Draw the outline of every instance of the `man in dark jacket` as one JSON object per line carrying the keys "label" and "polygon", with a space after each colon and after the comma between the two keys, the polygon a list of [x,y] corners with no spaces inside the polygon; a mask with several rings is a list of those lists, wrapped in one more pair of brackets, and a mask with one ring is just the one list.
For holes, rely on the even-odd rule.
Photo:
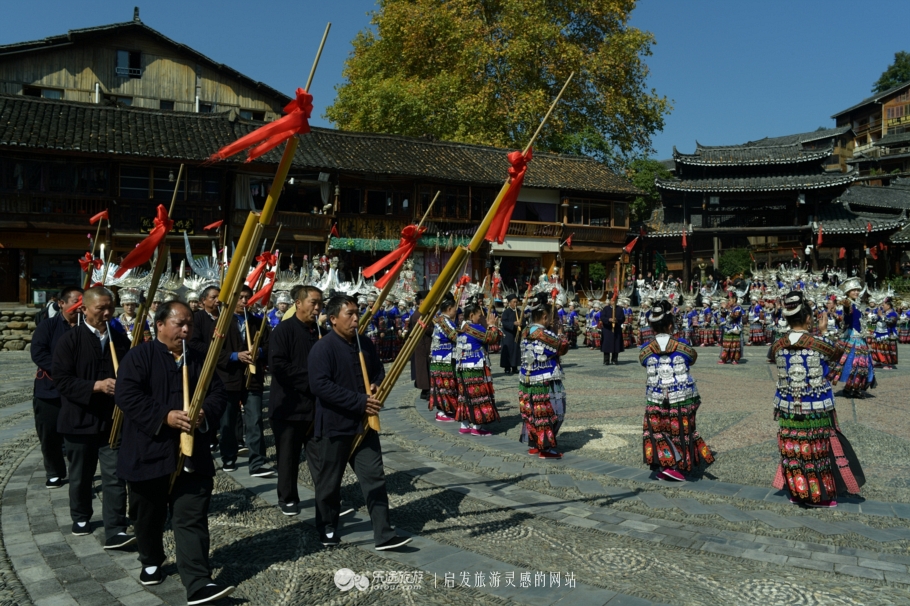
{"label": "man in dark jacket", "polygon": [[223,385],[217,375],[213,376],[197,420],[192,455],[186,459],[170,491],[171,474],[178,470],[178,451],[181,433],[190,430],[190,420],[183,407],[183,364],[187,366],[190,395],[194,394],[204,363],[204,356],[183,345],[193,331],[193,318],[190,308],[179,300],[160,304],[155,316],[156,339],[139,345],[124,358],[117,383],[116,400],[124,415],[118,474],[130,483],[130,516],[134,521],[141,565],[140,582],[144,585],[156,585],[163,581],[161,566],[164,562],[163,534],[169,507],[176,546],[177,569],[187,592],[188,604],[206,604],[229,595],[235,587],[215,584],[212,580],[209,559],[210,543],[208,521],[215,469],[209,447],[214,421],[222,416],[225,403]]}
{"label": "man in dark jacket", "polygon": [[109,446],[114,406],[114,393],[117,373],[114,364],[114,359],[122,359],[129,350],[130,342],[122,333],[109,330],[109,322],[115,310],[112,293],[102,286],[85,290],[81,300],[84,323],[66,332],[60,339],[54,352],[52,376],[62,400],[57,429],[64,437],[70,469],[69,502],[73,522],[72,534],[78,536],[91,534],[90,522],[92,514],[92,483],[96,468],[100,465],[103,492],[102,513],[106,538],[105,549],[119,549],[135,543],[135,538],[125,533],[129,523],[126,514],[126,483],[116,475],[117,451]]}
{"label": "man in dark jacket", "polygon": [[[417,388],[421,390],[419,399],[428,400],[430,388],[429,363],[429,357],[431,352],[433,327],[431,322],[422,338],[415,348],[411,360],[411,377]],[[408,327],[409,333],[418,327],[421,317],[418,307],[428,294],[427,290],[416,292],[416,309],[410,317]]]}
{"label": "man in dark jacket", "polygon": [[60,294],[59,300],[62,307],[60,313],[46,319],[39,324],[33,335],[30,351],[32,360],[37,366],[33,396],[33,405],[36,429],[40,443],[47,480],[46,487],[52,489],[62,487],[66,477],[66,465],[63,453],[64,440],[62,435],[56,430],[61,406],[60,395],[54,386],[52,378],[53,354],[60,338],[73,327],[77,325],[78,311],[68,309],[75,304],[82,292],[81,287],[66,287]]}
{"label": "man in dark jacket", "polygon": [[[297,483],[301,451],[312,428],[315,411],[315,399],[310,387],[308,368],[308,361],[311,350],[319,339],[317,320],[323,304],[321,290],[314,286],[296,286],[291,293],[295,307],[295,314],[286,320],[278,323],[271,334],[269,352],[269,367],[272,373],[272,382],[270,390],[270,422],[275,439],[277,463],[277,492],[280,510],[287,516],[299,514],[299,498]],[[308,454],[307,461],[315,478],[312,459]]]}
{"label": "man in dark jacket", "polygon": [[[373,525],[375,548],[379,550],[396,549],[411,540],[397,536],[391,526],[389,518],[389,504],[385,481],[379,437],[375,431],[369,430],[352,455],[351,450],[357,434],[363,433],[362,419],[365,414],[378,414],[383,404],[373,396],[386,373],[370,340],[357,335],[359,313],[356,300],[349,295],[337,295],[328,300],[326,312],[334,329],[313,346],[308,361],[310,388],[316,399],[314,436],[309,445],[318,453],[314,477],[316,524],[323,546],[339,545],[338,524],[340,512],[340,490],[345,467],[349,462],[359,482]],[[362,349],[368,376],[364,381],[358,349]],[[366,393],[366,382],[370,384],[370,393]]]}
{"label": "man in dark jacket", "polygon": [[600,313],[602,331],[601,348],[603,355],[603,365],[618,365],[618,354],[624,350],[624,345],[622,333],[622,325],[624,321],[624,313],[621,308],[617,308],[615,318],[614,317],[613,306],[608,304],[604,306]]}
{"label": "man in dark jacket", "polygon": [[511,294],[507,296],[507,306],[502,313],[501,322],[501,328],[504,333],[501,344],[501,357],[500,366],[505,369],[506,374],[518,373],[518,368],[521,364],[520,349],[520,344],[516,337],[520,322],[519,310],[517,309],[518,301],[517,295]]}

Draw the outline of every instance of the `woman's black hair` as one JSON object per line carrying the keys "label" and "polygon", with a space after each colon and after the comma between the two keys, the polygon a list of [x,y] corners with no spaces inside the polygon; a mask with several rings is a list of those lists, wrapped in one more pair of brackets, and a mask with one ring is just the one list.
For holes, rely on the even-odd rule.
{"label": "woman's black hair", "polygon": [[784,309],[782,314],[789,326],[804,325],[808,322],[811,314],[811,310],[802,291],[794,290],[786,294],[783,299],[783,303]]}
{"label": "woman's black hair", "polygon": [[655,333],[672,334],[675,329],[675,319],[672,313],[672,306],[667,300],[662,300],[653,304],[651,308],[651,314],[649,324]]}
{"label": "woman's black hair", "polygon": [[440,304],[440,311],[444,312],[449,310],[456,305],[454,298],[455,297],[448,292],[443,298]]}
{"label": "woman's black hair", "polygon": [[469,318],[473,314],[478,311],[482,311],[482,307],[477,299],[471,298],[466,304],[463,309],[465,319]]}

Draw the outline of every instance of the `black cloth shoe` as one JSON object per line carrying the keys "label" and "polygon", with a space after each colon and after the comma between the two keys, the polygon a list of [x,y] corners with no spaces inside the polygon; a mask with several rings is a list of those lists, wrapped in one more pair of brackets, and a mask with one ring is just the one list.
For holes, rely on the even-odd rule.
{"label": "black cloth shoe", "polygon": [[375,549],[380,551],[396,549],[409,543],[413,540],[410,538],[396,536],[381,544],[376,546]]}
{"label": "black cloth shoe", "polygon": [[84,536],[91,535],[92,531],[89,523],[86,523],[82,526],[75,522],[74,521],[71,531],[72,535],[77,536]]}
{"label": "black cloth shoe", "polygon": [[150,573],[146,572],[146,568],[144,566],[140,574],[140,583],[145,586],[150,586],[157,585],[163,582],[164,576],[160,566],[157,566],[154,572]]}
{"label": "black cloth shoe", "polygon": [[324,547],[332,547],[340,545],[341,541],[339,536],[337,532],[334,532],[332,536],[330,537],[324,534],[320,535],[320,541]]}
{"label": "black cloth shoe", "polygon": [[236,465],[236,461],[232,460],[227,460],[222,462],[222,469],[226,472],[232,472],[236,471],[237,467]]}
{"label": "black cloth shoe", "polygon": [[237,453],[239,457],[240,456],[249,456],[250,452],[249,448],[245,445],[241,445],[238,449]]}
{"label": "black cloth shoe", "polygon": [[256,470],[251,472],[250,475],[254,477],[264,478],[269,477],[273,477],[277,475],[275,470],[267,466],[263,466]]}
{"label": "black cloth shoe", "polygon": [[47,480],[45,486],[49,489],[54,489],[62,487],[65,483],[65,478],[58,477],[56,478],[52,478]]}
{"label": "black cloth shoe", "polygon": [[192,606],[211,603],[231,595],[235,590],[235,586],[226,586],[210,583],[190,596],[187,601],[188,606]]}
{"label": "black cloth shoe", "polygon": [[283,503],[278,505],[282,513],[287,516],[294,516],[299,515],[299,504],[295,502],[296,503]]}
{"label": "black cloth shoe", "polygon": [[340,506],[341,507],[339,517],[343,517],[351,514],[355,512],[355,507],[348,506],[342,503]]}
{"label": "black cloth shoe", "polygon": [[419,396],[421,400],[428,400],[429,398],[429,390],[422,390]]}
{"label": "black cloth shoe", "polygon": [[126,534],[122,532],[106,540],[104,547],[105,550],[115,550],[124,548],[134,544],[138,541],[135,536]]}

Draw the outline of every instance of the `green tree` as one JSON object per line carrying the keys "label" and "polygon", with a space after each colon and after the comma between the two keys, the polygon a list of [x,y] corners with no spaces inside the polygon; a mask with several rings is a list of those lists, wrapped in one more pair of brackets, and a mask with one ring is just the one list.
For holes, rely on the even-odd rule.
{"label": "green tree", "polygon": [[740,274],[746,275],[750,275],[751,258],[749,249],[743,248],[734,248],[722,252],[718,261],[718,270],[722,275],[730,277]]}
{"label": "green tree", "polygon": [[602,284],[606,276],[606,271],[604,265],[598,262],[590,264],[588,268],[588,275],[589,279],[595,286],[598,284]]}
{"label": "green tree", "polygon": [[873,93],[879,93],[885,91],[905,82],[910,81],[910,53],[903,51],[895,52],[894,62],[882,73],[880,77],[874,84],[872,90]]}
{"label": "green tree", "polygon": [[324,116],[342,129],[418,136],[427,135],[443,140],[517,148],[524,146],[570,72],[576,75],[534,147],[542,150],[590,155],[616,166],[652,151],[650,136],[662,128],[671,103],[645,84],[649,71],[644,59],[651,54],[654,37],[627,24],[636,0],[380,0],[369,27],[356,35],[334,102]]}
{"label": "green tree", "polygon": [[655,184],[655,178],[667,179],[672,176],[669,170],[659,161],[652,159],[636,159],[630,163],[627,173],[636,187],[647,193],[645,196],[636,197],[631,206],[631,215],[633,220],[645,220],[649,218],[652,211],[660,202],[660,194]]}

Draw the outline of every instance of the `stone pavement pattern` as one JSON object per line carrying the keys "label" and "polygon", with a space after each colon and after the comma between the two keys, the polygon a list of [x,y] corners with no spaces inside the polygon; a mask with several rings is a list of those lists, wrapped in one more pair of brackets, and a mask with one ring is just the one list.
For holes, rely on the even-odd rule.
{"label": "stone pavement pattern", "polygon": [[[218,580],[239,584],[233,603],[438,603],[621,604],[654,601],[677,604],[910,604],[910,536],[906,476],[908,436],[903,412],[910,381],[901,370],[884,375],[874,397],[855,402],[838,400],[841,420],[870,477],[866,498],[845,503],[836,510],[801,510],[769,488],[776,460],[770,406],[773,381],[759,351],[747,350],[747,362],[737,367],[715,366],[717,348],[705,348],[694,372],[704,399],[698,429],[718,454],[718,462],[696,481],[671,487],[655,481],[640,463],[640,422],[643,373],[628,352],[619,367],[602,367],[597,352],[573,351],[566,357],[569,415],[559,441],[568,453],[558,463],[530,457],[516,439],[519,428],[514,377],[495,376],[502,417],[494,437],[463,437],[449,424],[436,424],[404,380],[399,384],[383,413],[383,443],[394,525],[403,532],[418,535],[415,548],[399,554],[373,552],[362,497],[351,473],[346,475],[342,496],[360,509],[345,525],[341,549],[322,550],[312,527],[312,485],[305,465],[300,466],[304,510],[299,518],[284,518],[275,507],[274,480],[251,478],[243,466],[235,474],[218,473],[211,517],[213,560]],[[31,424],[29,396],[32,368],[26,357],[15,353],[0,357],[0,477],[3,541],[0,556],[0,604],[138,604],[183,603],[186,598],[171,562],[166,583],[149,589],[139,586],[136,554],[103,552],[99,528],[95,537],[71,537],[65,490],[47,491]],[[387,570],[424,571],[420,590],[341,593],[330,579],[343,566],[360,573]],[[515,572],[514,587],[493,587],[490,572]],[[575,588],[566,588],[567,573],[574,575]],[[547,575],[559,571],[560,587]],[[520,587],[523,571],[530,587]],[[445,588],[447,572],[454,587]]]}

